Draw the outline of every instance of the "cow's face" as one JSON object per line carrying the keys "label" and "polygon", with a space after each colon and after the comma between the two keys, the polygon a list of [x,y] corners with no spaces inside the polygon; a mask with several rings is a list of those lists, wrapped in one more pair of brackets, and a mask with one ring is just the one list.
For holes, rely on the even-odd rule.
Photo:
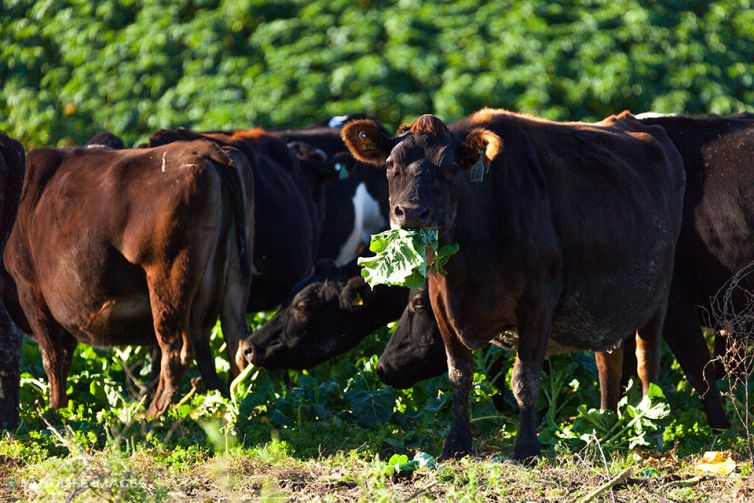
{"label": "cow's face", "polygon": [[409,301],[394,332],[379,359],[377,370],[378,377],[386,384],[398,388],[409,388],[419,381],[440,375],[447,370],[446,354],[440,332],[431,308],[427,291],[426,286],[412,290],[409,295]]}
{"label": "cow's face", "polygon": [[346,351],[354,346],[377,327],[368,326],[370,305],[373,293],[360,276],[348,268],[336,268],[331,260],[323,260],[318,263],[313,274],[294,288],[295,292],[275,316],[257,331],[241,343],[238,355],[250,363],[272,369],[279,368],[302,369],[312,367]]}
{"label": "cow's face", "polygon": [[385,166],[389,189],[391,227],[414,228],[437,228],[443,231],[452,226],[457,205],[457,186],[459,173],[468,171],[476,162],[482,162],[486,166],[497,156],[503,146],[500,138],[493,132],[479,128],[467,132],[455,134],[450,131],[441,120],[431,115],[423,115],[409,127],[401,128],[397,137],[389,138],[381,133],[377,124],[369,120],[351,122],[343,128],[342,137],[354,157],[364,162]]}

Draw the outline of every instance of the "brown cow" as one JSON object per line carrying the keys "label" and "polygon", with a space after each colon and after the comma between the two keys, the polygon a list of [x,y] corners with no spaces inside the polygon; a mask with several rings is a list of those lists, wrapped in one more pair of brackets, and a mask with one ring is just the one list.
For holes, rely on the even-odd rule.
{"label": "brown cow", "polygon": [[[19,365],[21,342],[21,335],[14,323],[12,322],[5,304],[1,299],[10,291],[14,291],[12,281],[5,273],[4,268],[0,266],[0,332],[0,428],[12,429],[16,426],[18,419],[19,391]],[[20,143],[0,133],[0,254],[4,248],[14,222],[20,196],[24,173],[24,150]]]}
{"label": "brown cow", "polygon": [[372,121],[355,121],[343,127],[343,138],[356,158],[387,167],[391,224],[403,228],[439,228],[441,244],[459,242],[461,250],[447,262],[447,277],[434,273],[429,276],[430,299],[445,345],[454,400],[452,426],[443,451],[447,457],[469,452],[471,445],[468,400],[473,374],[472,349],[484,346],[513,325],[519,334],[512,386],[520,411],[520,427],[513,455],[519,460],[539,454],[535,409],[544,357],[549,349],[606,351],[638,331],[637,342],[644,355],[638,370],[645,391],[659,370],[659,344],[672,273],[675,245],[680,228],[684,187],[683,165],[679,154],[661,127],[643,125],[626,112],[597,124],[550,122],[503,111],[483,110],[451,128],[432,115],[421,116],[404,134],[394,138],[385,137]]}
{"label": "brown cow", "polygon": [[235,355],[237,342],[247,335],[244,313],[250,282],[254,185],[245,156],[234,149],[223,149],[208,141],[181,142],[152,149],[125,150],[68,148],[34,150],[27,155],[26,175],[17,218],[5,254],[6,265],[17,286],[19,299],[36,341],[40,344],[44,367],[50,382],[52,408],[66,406],[66,380],[76,342],[102,346],[158,343],[162,354],[159,384],[147,415],[156,418],[170,406],[192,354],[192,339],[206,340],[219,315],[230,355]]}

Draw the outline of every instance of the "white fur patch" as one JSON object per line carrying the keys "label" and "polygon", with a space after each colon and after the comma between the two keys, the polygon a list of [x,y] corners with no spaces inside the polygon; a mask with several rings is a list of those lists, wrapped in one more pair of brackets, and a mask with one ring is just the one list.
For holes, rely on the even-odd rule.
{"label": "white fur patch", "polygon": [[644,113],[636,114],[634,117],[639,120],[656,118],[677,116],[679,114],[673,113],[665,114],[661,113],[651,112],[642,112]]}
{"label": "white fur patch", "polygon": [[364,183],[360,183],[357,188],[353,197],[354,217],[354,225],[351,233],[342,247],[335,261],[338,266],[345,264],[356,257],[361,247],[369,243],[371,239],[371,235],[379,232],[383,230],[385,224],[385,220],[380,211],[380,207],[378,202],[368,191]]}
{"label": "white fur patch", "polygon": [[344,115],[340,116],[335,116],[331,118],[328,122],[328,127],[333,128],[338,128],[342,126],[348,117],[347,115]]}

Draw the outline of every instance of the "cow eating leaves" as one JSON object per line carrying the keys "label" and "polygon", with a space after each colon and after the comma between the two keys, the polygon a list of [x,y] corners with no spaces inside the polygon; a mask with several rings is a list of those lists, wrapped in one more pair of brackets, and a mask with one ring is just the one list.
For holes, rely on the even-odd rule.
{"label": "cow eating leaves", "polygon": [[[645,392],[658,371],[658,347],[672,271],[674,250],[680,226],[684,186],[683,165],[678,153],[661,128],[644,126],[628,114],[611,117],[598,124],[556,123],[498,110],[484,110],[449,128],[433,115],[422,116],[395,138],[386,137],[371,121],[354,121],[343,127],[342,136],[353,156],[362,161],[385,166],[388,182],[391,225],[403,228],[438,228],[441,245],[457,241],[461,250],[446,263],[447,276],[429,274],[430,301],[443,339],[454,397],[453,422],[443,450],[446,456],[462,455],[472,448],[468,403],[473,374],[472,349],[482,347],[513,325],[519,335],[511,385],[520,409],[520,427],[513,456],[519,460],[539,454],[535,415],[542,366],[547,349],[607,351],[635,333],[642,356],[639,372]],[[488,172],[482,181],[469,180],[469,172],[481,156]]]}

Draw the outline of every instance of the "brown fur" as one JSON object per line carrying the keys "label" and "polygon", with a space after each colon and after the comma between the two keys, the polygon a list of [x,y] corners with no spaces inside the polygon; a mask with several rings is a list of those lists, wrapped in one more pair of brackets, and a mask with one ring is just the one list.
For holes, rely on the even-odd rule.
{"label": "brown fur", "polygon": [[227,133],[204,133],[210,137],[219,139],[234,140],[258,141],[270,135],[269,132],[262,128],[253,128],[249,129],[243,129],[237,130]]}
{"label": "brown fur", "polygon": [[[445,345],[454,397],[453,421],[443,452],[447,457],[469,452],[471,440],[467,401],[473,370],[471,349],[486,345],[508,327],[515,326],[519,334],[517,359],[511,382],[520,411],[520,426],[513,457],[525,459],[540,452],[536,434],[536,402],[542,365],[550,340],[565,348],[598,351],[610,350],[638,328],[646,358],[642,380],[655,379],[657,347],[670,284],[675,245],[680,230],[684,181],[682,159],[662,129],[645,127],[628,116],[603,124],[558,123],[501,111],[484,110],[451,127],[450,134],[439,134],[441,122],[425,115],[411,127],[413,133],[382,141],[391,149],[372,154],[375,160],[390,154],[393,161],[387,173],[393,224],[406,228],[438,228],[441,242],[458,242],[461,250],[446,263],[447,276],[429,275],[430,301]],[[489,175],[482,180],[470,180],[464,169],[481,149],[493,159]],[[504,141],[507,155],[498,155]]]}
{"label": "brown fur", "polygon": [[[374,121],[370,119],[356,120],[348,123],[341,129],[341,138],[356,159],[365,163],[381,166],[384,162],[390,150],[390,143],[387,137],[384,136],[379,125]],[[364,138],[359,137],[362,132],[375,148],[373,149],[364,149]]]}
{"label": "brown fur", "polygon": [[[246,337],[244,309],[251,278],[242,274],[242,252],[235,238],[239,227],[248,251],[252,247],[253,183],[245,158],[233,149],[222,149],[207,141],[176,143],[156,148],[118,151],[107,149],[41,149],[28,153],[27,172],[17,218],[5,254],[6,265],[16,284],[20,301],[42,353],[44,367],[50,382],[52,408],[66,406],[66,378],[77,342],[102,346],[158,343],[161,353],[160,380],[147,416],[155,417],[167,411],[192,355],[192,340],[206,340],[218,317],[233,341]],[[240,199],[242,208],[234,208]]]}
{"label": "brown fur", "polygon": [[493,132],[482,128],[475,128],[469,133],[464,142],[463,148],[466,152],[465,155],[471,157],[461,164],[467,165],[471,162],[475,162],[478,157],[478,152],[484,149],[485,155],[485,162],[488,166],[502,151],[503,147],[503,143],[499,136]]}
{"label": "brown fur", "polygon": [[435,135],[449,132],[447,126],[437,117],[431,114],[426,114],[421,116],[413,122],[410,128],[410,132],[417,134]]}

